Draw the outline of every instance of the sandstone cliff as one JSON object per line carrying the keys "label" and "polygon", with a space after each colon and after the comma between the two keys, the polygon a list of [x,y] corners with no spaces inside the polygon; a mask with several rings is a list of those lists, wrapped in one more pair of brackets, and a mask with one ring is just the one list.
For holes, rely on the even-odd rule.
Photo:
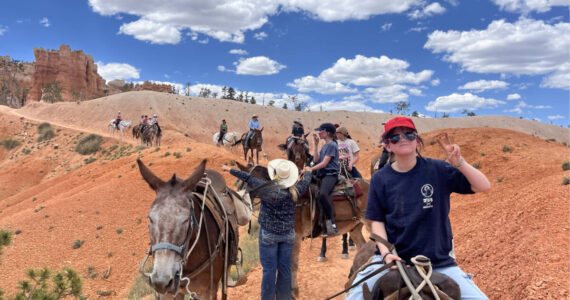
{"label": "sandstone cliff", "polygon": [[46,50],[39,48],[34,48],[35,64],[35,71],[32,78],[32,87],[29,96],[29,101],[40,101],[42,98],[42,90],[49,84],[54,81],[58,82],[61,89],[62,101],[71,101],[86,100],[104,96],[105,82],[103,78],[97,73],[97,66],[90,55],[84,54],[82,50],[72,51],[68,45],[61,45],[59,50]]}

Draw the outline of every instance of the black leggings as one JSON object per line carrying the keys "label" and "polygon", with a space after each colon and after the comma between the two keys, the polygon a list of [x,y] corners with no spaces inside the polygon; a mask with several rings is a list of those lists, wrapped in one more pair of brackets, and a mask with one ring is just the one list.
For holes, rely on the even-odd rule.
{"label": "black leggings", "polygon": [[322,177],[319,190],[319,201],[323,208],[325,215],[325,219],[330,219],[334,225],[335,221],[334,214],[333,198],[331,194],[338,180],[338,175],[328,175],[323,177]]}

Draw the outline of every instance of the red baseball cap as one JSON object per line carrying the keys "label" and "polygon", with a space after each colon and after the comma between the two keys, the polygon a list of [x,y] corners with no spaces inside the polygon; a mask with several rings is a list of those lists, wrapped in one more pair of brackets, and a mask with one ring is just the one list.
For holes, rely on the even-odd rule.
{"label": "red baseball cap", "polygon": [[414,129],[412,130],[417,131],[415,126],[413,122],[410,118],[401,116],[399,116],[391,119],[385,123],[385,130],[382,136],[383,139],[387,137],[385,136],[393,129],[397,127],[404,127]]}

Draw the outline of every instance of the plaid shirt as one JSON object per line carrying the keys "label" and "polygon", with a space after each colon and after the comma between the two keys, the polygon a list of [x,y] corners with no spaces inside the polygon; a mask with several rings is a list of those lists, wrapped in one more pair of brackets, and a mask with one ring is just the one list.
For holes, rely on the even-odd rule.
{"label": "plaid shirt", "polygon": [[[261,227],[265,230],[275,234],[287,234],[294,228],[296,203],[292,199],[291,194],[288,189],[282,189],[275,185],[261,190],[258,195],[261,200],[261,207],[258,220]],[[255,188],[265,183],[265,181],[254,177],[248,173],[234,169],[231,169],[230,173],[248,184],[251,188]],[[306,172],[303,182],[298,182],[295,186],[298,191],[299,197],[305,194],[310,184],[311,178],[311,172]]]}

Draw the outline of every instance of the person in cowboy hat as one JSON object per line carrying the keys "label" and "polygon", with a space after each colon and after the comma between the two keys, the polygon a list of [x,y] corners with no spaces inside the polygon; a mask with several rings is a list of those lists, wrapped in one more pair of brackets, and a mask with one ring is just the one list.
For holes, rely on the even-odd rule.
{"label": "person in cowboy hat", "polygon": [[245,182],[253,189],[259,189],[256,195],[249,196],[261,198],[261,206],[258,220],[260,225],[259,240],[259,256],[262,267],[261,300],[291,299],[291,258],[295,236],[294,226],[296,202],[299,196],[304,194],[309,187],[311,179],[311,172],[303,170],[304,179],[297,183],[299,171],[293,162],[283,159],[275,159],[269,162],[267,169],[272,182],[268,183],[249,174],[223,165],[222,170],[227,172]]}
{"label": "person in cowboy hat", "polygon": [[[304,129],[303,124],[299,121],[301,120],[294,120],[293,123],[291,134],[292,134],[287,140],[287,151],[288,159],[292,160],[291,159],[291,148],[294,142],[298,139],[303,139],[304,133]],[[305,153],[307,157],[307,164],[312,160],[312,156],[309,152],[309,149],[308,140],[305,140],[305,147],[306,151]]]}
{"label": "person in cowboy hat", "polygon": [[[411,258],[421,254],[429,258],[434,270],[450,277],[459,284],[462,299],[488,299],[470,278],[457,265],[449,215],[450,193],[470,194],[490,191],[491,184],[485,175],[465,161],[460,152],[458,144],[442,145],[449,163],[441,160],[422,157],[417,150],[423,146],[423,141],[419,135],[411,118],[399,116],[387,121],[382,138],[387,149],[393,157],[393,164],[387,164],[373,175],[370,184],[366,219],[371,221],[371,232],[387,240],[396,247],[398,256],[391,253],[387,247],[376,241],[377,251],[371,260],[387,264],[393,261],[403,261],[410,262]],[[349,291],[345,299],[362,299],[362,283]],[[368,285],[373,284],[386,273],[384,271],[366,280]],[[356,276],[355,281],[365,276],[372,270],[365,268]],[[372,268],[380,268],[383,264],[377,264]]]}
{"label": "person in cowboy hat", "polygon": [[359,154],[360,149],[359,148],[355,141],[351,139],[346,127],[340,127],[336,129],[336,134],[339,151],[339,157],[341,161],[343,161],[347,171],[352,178],[362,178],[362,176],[356,168],[355,165],[358,161],[360,157]]}
{"label": "person in cowboy hat", "polygon": [[[334,215],[333,199],[331,194],[338,180],[339,168],[339,151],[335,135],[336,129],[332,123],[324,123],[314,130],[319,133],[313,133],[314,144],[313,156],[316,163],[310,170],[319,172],[315,175],[320,178],[319,189],[319,195],[318,199],[324,212],[325,218],[325,229],[322,236],[335,236],[339,234],[337,230]],[[318,153],[319,138],[326,142]]]}
{"label": "person in cowboy hat", "polygon": [[249,146],[249,140],[254,131],[260,129],[260,124],[258,120],[258,116],[257,114],[253,114],[251,119],[248,125],[249,129],[249,130],[246,136],[245,143],[246,148],[250,147]]}

